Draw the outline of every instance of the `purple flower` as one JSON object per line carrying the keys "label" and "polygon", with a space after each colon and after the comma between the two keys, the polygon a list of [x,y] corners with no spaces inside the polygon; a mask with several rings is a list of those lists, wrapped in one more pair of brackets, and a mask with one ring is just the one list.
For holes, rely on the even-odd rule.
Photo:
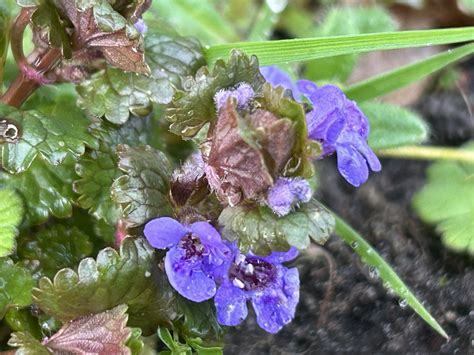
{"label": "purple flower", "polygon": [[276,65],[272,66],[262,67],[260,69],[261,74],[264,76],[265,80],[275,87],[278,86],[282,86],[286,89],[291,90],[294,98],[298,101],[301,99],[301,95],[297,87],[293,82],[293,81],[288,74],[280,69]]}
{"label": "purple flower", "polygon": [[367,140],[369,133],[369,124],[367,119],[354,101],[348,100],[344,94],[338,87],[331,85],[326,85],[319,88],[311,81],[301,80],[297,83],[299,90],[313,103],[313,110],[306,114],[309,138],[321,142],[323,150],[322,157],[337,152],[338,168],[341,174],[348,182],[357,187],[368,180],[369,168],[373,171],[381,171],[381,164],[377,157],[368,145]]}
{"label": "purple flower", "polygon": [[214,97],[214,99],[218,112],[225,105],[229,97],[235,98],[238,108],[245,108],[254,97],[255,93],[253,89],[249,84],[245,83],[241,83],[234,89],[222,89],[217,92]]}
{"label": "purple flower", "polygon": [[267,194],[267,204],[278,216],[286,216],[294,205],[300,202],[309,202],[312,196],[312,190],[307,181],[301,178],[278,178],[274,185],[269,190]]}
{"label": "purple flower", "polygon": [[146,24],[143,19],[138,19],[134,24],[134,26],[139,33],[141,34],[145,34],[148,30],[148,28]]}
{"label": "purple flower", "polygon": [[246,255],[240,254],[234,244],[235,257],[231,265],[227,276],[219,288],[214,299],[217,311],[217,319],[220,324],[231,326],[239,325],[248,316],[247,301],[250,300],[254,308],[259,326],[268,332],[275,333],[294,318],[295,311],[299,298],[299,274],[296,268],[287,269],[281,263],[294,259],[298,254],[297,249],[292,248],[287,252],[274,252],[269,256],[264,257],[254,255],[250,253]]}
{"label": "purple flower", "polygon": [[217,230],[207,222],[196,222],[189,225],[183,225],[170,217],[161,217],[148,222],[145,227],[144,233],[149,243],[154,247],[160,249],[169,248],[165,258],[165,269],[171,285],[183,296],[191,301],[200,302],[212,298],[216,292],[216,285],[215,280],[219,280],[227,272],[229,263],[231,259],[231,250],[222,240]]}

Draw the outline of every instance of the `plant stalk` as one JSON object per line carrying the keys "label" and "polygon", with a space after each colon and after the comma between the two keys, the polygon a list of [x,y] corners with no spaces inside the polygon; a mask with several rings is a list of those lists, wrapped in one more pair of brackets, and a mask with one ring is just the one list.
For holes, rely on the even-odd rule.
{"label": "plant stalk", "polygon": [[379,157],[390,157],[404,159],[433,160],[443,160],[458,161],[474,163],[474,152],[462,149],[442,147],[420,146],[406,146],[387,149],[381,149],[376,152]]}

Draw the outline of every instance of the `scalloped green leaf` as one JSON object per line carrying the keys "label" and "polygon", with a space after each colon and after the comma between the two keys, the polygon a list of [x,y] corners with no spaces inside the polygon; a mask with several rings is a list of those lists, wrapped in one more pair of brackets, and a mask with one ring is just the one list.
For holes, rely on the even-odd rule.
{"label": "scalloped green leaf", "polygon": [[317,200],[313,200],[284,217],[279,217],[267,207],[255,207],[251,208],[239,206],[225,208],[219,217],[219,224],[223,226],[222,234],[225,239],[238,242],[240,250],[245,251],[249,250],[260,255],[267,255],[274,251],[287,251],[291,245],[303,250],[310,244],[310,237],[319,244],[324,244],[334,229],[335,223],[334,218]]}
{"label": "scalloped green leaf", "polygon": [[[423,221],[430,224],[436,225],[436,229],[442,236],[442,241],[447,247],[456,251],[469,253],[474,256],[474,164],[457,162],[444,161],[432,164],[428,170],[428,181],[421,191],[416,194],[413,200],[413,206]],[[474,152],[474,142],[471,142],[464,148]]]}
{"label": "scalloped green leaf", "polygon": [[18,265],[15,265],[11,259],[7,258],[0,258],[0,320],[4,317],[6,311],[11,307],[24,307],[31,304],[31,291],[35,284],[35,282],[30,272],[26,269]]}
{"label": "scalloped green leaf", "polygon": [[141,327],[145,336],[154,333],[158,325],[167,324],[176,318],[175,297],[164,273],[158,268],[154,255],[154,251],[143,238],[134,238],[128,237],[123,242],[120,248],[120,253],[111,248],[107,248],[100,251],[96,259],[90,258],[83,259],[79,265],[77,272],[71,269],[62,269],[55,276],[53,281],[48,278],[40,279],[38,288],[32,291],[34,301],[44,312],[64,322],[93,313],[99,313],[121,304],[127,304],[129,317],[128,325],[132,327]]}
{"label": "scalloped green leaf", "polygon": [[428,137],[428,126],[418,114],[408,109],[389,104],[374,102],[363,102],[360,107],[369,120],[370,126],[370,130],[368,142],[372,149],[381,149],[397,147],[407,145],[419,144],[425,141]]}
{"label": "scalloped green leaf", "polygon": [[23,203],[20,197],[14,190],[2,189],[0,191],[0,257],[4,257],[10,255],[13,251],[16,245],[15,238],[19,235],[18,227],[23,217],[24,212]]}
{"label": "scalloped green leaf", "polygon": [[[92,148],[97,148],[96,140],[88,131],[89,120],[77,108],[71,110],[71,104],[62,107],[63,102],[59,96],[54,113],[46,114],[35,111],[20,111],[10,106],[0,105],[0,116],[7,119],[19,127],[21,133],[20,138],[16,143],[5,143],[0,146],[3,168],[11,173],[16,174],[26,171],[34,161],[39,154],[51,164],[56,165],[60,164],[69,153],[73,156],[78,157],[84,154],[86,145]],[[64,96],[62,100],[69,100],[69,96]]]}
{"label": "scalloped green leaf", "polygon": [[64,218],[72,216],[72,205],[76,196],[72,189],[72,183],[77,177],[74,170],[74,159],[68,154],[64,161],[60,164],[56,166],[51,165],[40,157],[35,160],[28,170],[21,174],[15,175],[0,171],[0,184],[7,188],[16,190],[18,194],[22,197],[25,205],[25,219],[28,224],[39,224],[45,222],[50,215],[59,218]]}
{"label": "scalloped green leaf", "polygon": [[113,226],[117,221],[120,214],[119,206],[111,199],[111,187],[113,182],[122,175],[117,165],[118,159],[115,153],[115,147],[120,143],[128,144],[134,146],[149,144],[153,143],[156,148],[162,145],[161,140],[155,139],[161,133],[161,129],[157,124],[156,120],[151,117],[143,118],[132,117],[128,122],[121,126],[117,126],[103,121],[92,128],[93,134],[101,141],[99,149],[85,154],[79,160],[76,165],[76,172],[81,178],[74,182],[74,191],[81,196],[77,199],[77,204],[81,207],[88,210],[92,215],[99,219],[103,219]]}
{"label": "scalloped green leaf", "polygon": [[158,216],[172,215],[172,208],[168,197],[170,188],[169,183],[171,176],[171,166],[166,156],[161,152],[149,146],[134,148],[127,145],[120,145],[116,147],[119,160],[118,166],[125,174],[114,181],[112,188],[112,199],[117,203],[121,205],[122,215],[122,219],[128,228],[142,225],[149,220]]}
{"label": "scalloped green leaf", "polygon": [[184,91],[177,91],[173,98],[172,102],[168,105],[166,113],[168,120],[172,123],[169,130],[177,135],[181,135],[184,139],[193,137],[206,124],[215,120],[217,112],[214,102],[214,97],[217,91],[221,89],[231,88],[240,83],[245,82],[251,85],[256,92],[259,92],[265,81],[260,73],[258,61],[255,56],[249,57],[238,51],[233,51],[228,62],[222,60],[218,60],[211,71],[206,67],[199,69],[194,78],[190,77],[183,82]]}
{"label": "scalloped green leaf", "polygon": [[42,276],[54,277],[55,273],[61,269],[70,266],[76,265],[84,258],[91,255],[93,251],[93,244],[88,235],[87,235],[78,228],[58,224],[46,229],[43,229],[34,235],[24,236],[19,240],[18,247],[18,255],[23,262],[30,262],[38,265],[35,271],[39,272]]}
{"label": "scalloped green leaf", "polygon": [[47,347],[34,337],[28,332],[16,332],[11,334],[11,336],[7,344],[12,347],[19,348],[15,353],[25,355],[50,355],[51,353],[47,348]]}
{"label": "scalloped green leaf", "polygon": [[146,58],[152,74],[156,78],[166,78],[176,87],[181,89],[183,81],[187,76],[195,74],[198,69],[206,64],[203,54],[203,50],[201,44],[197,39],[190,37],[183,37],[167,33],[151,33],[146,36],[145,45]]}
{"label": "scalloped green leaf", "polygon": [[122,124],[128,121],[131,114],[138,116],[146,116],[152,111],[153,103],[162,104],[166,104],[171,101],[173,94],[173,90],[168,79],[149,77],[132,73],[127,73],[115,68],[107,67],[107,68],[93,75],[90,79],[83,82],[76,88],[79,95],[78,104],[81,108],[85,109],[90,115],[97,117],[104,117],[109,121],[116,124]]}

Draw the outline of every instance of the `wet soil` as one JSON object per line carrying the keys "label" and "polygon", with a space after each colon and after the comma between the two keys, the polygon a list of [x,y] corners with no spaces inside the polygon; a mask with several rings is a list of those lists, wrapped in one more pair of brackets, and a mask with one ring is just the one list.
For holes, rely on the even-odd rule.
{"label": "wet soil", "polygon": [[[428,353],[457,354],[474,353],[474,260],[465,255],[451,252],[442,245],[439,236],[432,227],[426,225],[418,219],[410,205],[413,195],[424,185],[426,169],[430,164],[422,161],[382,160],[383,171],[372,175],[367,183],[358,189],[352,188],[338,175],[334,160],[325,161],[322,168],[320,199],[343,217],[369,241],[391,265],[451,336],[448,342],[432,330],[408,307],[403,307],[396,296],[387,291],[379,280],[337,236],[333,236],[323,248],[314,246],[296,262],[301,278],[301,297],[294,321],[276,335],[267,334],[256,325],[252,314],[242,326],[230,331],[226,340],[225,354],[277,354],[380,353],[424,354]],[[458,89],[433,93],[425,96],[416,108],[431,125],[431,144],[457,146],[474,137],[474,122],[465,102],[474,103],[473,87],[464,98]],[[474,70],[470,69],[470,82],[474,84]]]}

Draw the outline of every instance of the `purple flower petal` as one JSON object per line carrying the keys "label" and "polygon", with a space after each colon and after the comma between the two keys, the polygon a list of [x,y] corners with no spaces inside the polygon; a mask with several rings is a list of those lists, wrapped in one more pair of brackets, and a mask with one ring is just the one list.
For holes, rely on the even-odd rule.
{"label": "purple flower petal", "polygon": [[296,83],[298,90],[299,88],[300,93],[308,97],[313,94],[317,92],[318,88],[316,84],[311,81],[307,80],[298,80]]}
{"label": "purple flower petal", "polygon": [[338,169],[341,175],[351,184],[356,187],[357,187],[364,183],[368,178],[368,170],[367,163],[364,157],[358,150],[351,145],[347,144],[348,145],[339,145],[337,148],[337,159]]}
{"label": "purple flower petal", "polygon": [[261,67],[260,70],[261,73],[264,77],[266,81],[270,83],[273,87],[281,86],[292,91],[293,97],[298,101],[300,101],[301,97],[300,93],[297,86],[293,82],[293,81],[288,74],[280,69],[276,66],[267,66],[265,67]]}
{"label": "purple flower petal", "polygon": [[195,302],[201,302],[212,298],[216,292],[216,285],[214,281],[205,274],[201,267],[201,263],[197,260],[193,263],[186,260],[182,249],[176,248],[171,248],[167,253],[165,259],[165,269],[169,280],[174,289],[184,297]]}
{"label": "purple flower petal", "polygon": [[290,261],[294,259],[298,256],[299,252],[297,248],[293,247],[291,247],[288,251],[284,252],[273,251],[269,256],[259,256],[259,258],[268,262],[276,264],[281,264],[281,263]]}
{"label": "purple flower petal", "polygon": [[267,204],[278,216],[286,216],[294,205],[300,202],[308,202],[311,198],[313,194],[308,182],[301,178],[278,178],[274,185],[269,190],[267,194]]}
{"label": "purple flower petal", "polygon": [[228,281],[223,284],[219,288],[214,299],[217,313],[217,319],[220,324],[230,326],[235,326],[241,323],[248,315],[248,309],[246,303],[247,300],[245,292],[234,286]]}
{"label": "purple flower petal", "polygon": [[139,19],[135,22],[134,26],[137,30],[139,33],[143,34],[147,32],[148,30],[148,28],[146,24],[143,20],[144,19]]}
{"label": "purple flower petal", "polygon": [[256,314],[257,322],[261,328],[270,333],[277,333],[282,327],[290,322],[294,317],[294,309],[292,313],[292,307],[287,307],[288,301],[282,290],[274,289],[270,289],[263,293],[259,294],[252,298],[252,304]]}
{"label": "purple flower petal", "polygon": [[144,234],[146,238],[151,245],[156,248],[161,249],[169,248],[177,244],[182,237],[188,232],[185,227],[175,220],[169,217],[163,217],[152,220],[146,224],[144,230]]}
{"label": "purple flower petal", "polygon": [[206,245],[213,246],[217,244],[221,244],[222,243],[220,234],[212,225],[207,222],[202,221],[196,222],[189,225],[190,230],[199,237],[202,243]]}

